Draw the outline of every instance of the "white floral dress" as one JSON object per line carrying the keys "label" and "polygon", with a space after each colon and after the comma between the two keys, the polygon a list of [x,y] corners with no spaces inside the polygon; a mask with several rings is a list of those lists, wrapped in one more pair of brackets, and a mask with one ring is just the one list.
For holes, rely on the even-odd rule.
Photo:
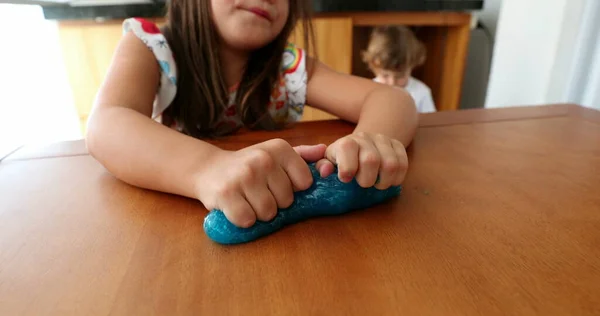
{"label": "white floral dress", "polygon": [[[299,121],[302,117],[304,105],[306,100],[307,81],[306,60],[305,51],[289,43],[283,54],[281,70],[282,74],[280,82],[272,92],[268,111],[275,121],[279,123],[291,123]],[[129,18],[123,22],[123,34],[131,31],[153,52],[161,71],[160,83],[153,105],[152,118],[161,122],[163,113],[173,101],[177,92],[177,68],[173,53],[166,39],[156,24],[140,18]],[[240,116],[237,112],[235,103],[236,93],[235,87],[230,91],[228,108],[224,111],[222,116],[213,127],[216,131],[223,130],[233,130],[243,125]],[[170,126],[181,131],[181,126]]]}

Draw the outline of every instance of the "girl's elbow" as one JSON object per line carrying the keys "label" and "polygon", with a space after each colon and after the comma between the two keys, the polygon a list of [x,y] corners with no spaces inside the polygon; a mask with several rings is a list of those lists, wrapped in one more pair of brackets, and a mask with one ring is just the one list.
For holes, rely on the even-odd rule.
{"label": "girl's elbow", "polygon": [[93,127],[92,128],[93,124],[92,123],[91,125],[89,120],[88,122],[85,135],[84,134],[84,139],[88,153],[93,157],[96,158],[97,156],[97,147],[98,149],[97,142],[97,134]]}
{"label": "girl's elbow", "polygon": [[411,115],[416,117],[418,115],[417,106],[415,101],[411,95],[409,94],[407,90],[403,89],[399,89],[395,88],[397,89],[392,89],[395,94],[396,92],[396,98],[400,104],[400,105],[406,112],[411,114]]}
{"label": "girl's elbow", "polygon": [[92,157],[96,158],[100,149],[100,142],[103,137],[102,135],[103,127],[102,129],[103,121],[103,109],[95,109],[91,114],[88,119],[86,126],[86,131],[84,137],[85,142],[88,152]]}
{"label": "girl's elbow", "polygon": [[394,89],[393,93],[395,94],[394,98],[397,102],[396,106],[400,109],[403,125],[408,132],[407,139],[404,140],[407,146],[411,142],[418,127],[419,118],[419,114],[416,103],[413,97],[404,89]]}
{"label": "girl's elbow", "polygon": [[386,86],[382,88],[386,90],[388,100],[393,100],[391,106],[400,111],[402,116],[407,120],[412,121],[416,123],[418,120],[418,112],[416,102],[406,89],[394,87]]}

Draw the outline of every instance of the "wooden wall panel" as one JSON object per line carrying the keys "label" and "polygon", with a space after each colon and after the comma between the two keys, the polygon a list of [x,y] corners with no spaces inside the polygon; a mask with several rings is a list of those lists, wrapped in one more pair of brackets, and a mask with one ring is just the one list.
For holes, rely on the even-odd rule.
{"label": "wooden wall panel", "polygon": [[444,56],[443,63],[444,67],[444,71],[440,79],[441,83],[439,89],[439,98],[443,101],[438,108],[441,110],[455,110],[459,108],[462,89],[462,86],[470,37],[470,25],[462,25],[458,26],[451,26],[446,28],[446,40],[443,48]]}
{"label": "wooden wall panel", "polygon": [[441,95],[442,83],[442,77],[445,72],[444,61],[444,57],[445,51],[444,47],[446,43],[445,31],[446,27],[424,27],[418,29],[416,32],[417,37],[423,42],[427,50],[427,59],[424,65],[416,69],[413,75],[421,80],[428,85],[432,92],[433,99],[437,109],[440,110],[445,102]]}
{"label": "wooden wall panel", "polygon": [[112,23],[59,23],[59,34],[63,57],[72,91],[73,99],[79,115],[81,128],[83,132],[97,92],[105,76],[112,58],[114,51],[121,36],[121,22]]}
{"label": "wooden wall panel", "polygon": [[[352,18],[337,17],[335,18],[315,18],[313,21],[314,34],[315,36],[314,41],[316,48],[316,55],[319,60],[333,69],[342,73],[351,74],[352,70],[352,44],[353,40],[352,25]],[[336,118],[336,117],[322,111],[308,107],[306,107],[303,118],[304,121],[323,120]],[[298,27],[290,40],[300,47],[303,47],[304,34],[301,27]]]}

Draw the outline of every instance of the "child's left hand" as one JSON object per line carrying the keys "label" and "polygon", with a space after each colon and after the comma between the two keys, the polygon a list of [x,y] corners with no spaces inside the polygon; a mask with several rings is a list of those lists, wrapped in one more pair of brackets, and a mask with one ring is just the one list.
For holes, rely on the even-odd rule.
{"label": "child's left hand", "polygon": [[[329,146],[325,153],[325,158],[317,163],[317,167],[322,177],[330,175],[333,171],[333,164],[337,165],[338,171],[338,177],[341,181],[346,183],[351,181],[355,176],[359,185],[366,188],[374,186],[378,189],[383,190],[388,188],[393,185],[399,185],[404,181],[408,166],[408,160],[406,151],[404,145],[398,140],[379,134],[374,134],[361,132],[357,132],[346,136],[339,139]],[[376,184],[378,175],[380,179]]]}

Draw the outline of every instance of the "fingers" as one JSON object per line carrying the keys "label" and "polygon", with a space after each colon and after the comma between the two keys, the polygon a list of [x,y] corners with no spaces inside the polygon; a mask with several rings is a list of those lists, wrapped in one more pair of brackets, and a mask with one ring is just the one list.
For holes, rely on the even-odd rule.
{"label": "fingers", "polygon": [[343,182],[347,183],[351,181],[357,173],[359,166],[359,144],[353,138],[347,137],[339,140],[331,146],[330,146],[326,152],[326,158],[338,166],[338,178]]}
{"label": "fingers", "polygon": [[377,148],[371,139],[366,134],[357,140],[360,145],[359,154],[359,167],[356,175],[356,179],[359,185],[365,188],[372,187],[377,180],[381,161],[381,156]]}
{"label": "fingers", "polygon": [[408,159],[405,147],[402,143],[396,140],[391,140],[392,146],[396,154],[396,157],[398,157],[399,167],[398,171],[397,171],[395,180],[392,185],[401,185],[405,178],[408,168]]}
{"label": "fingers", "polygon": [[270,140],[268,145],[273,150],[274,156],[278,163],[284,170],[291,182],[294,190],[299,191],[305,190],[309,188],[313,181],[312,174],[307,164],[304,160],[286,141],[279,139]]}
{"label": "fingers", "polygon": [[307,162],[314,162],[319,160],[324,157],[327,146],[323,144],[317,145],[310,145],[312,146],[305,145],[297,146],[293,148],[296,152],[299,155]]}
{"label": "fingers", "polygon": [[[338,140],[327,148],[325,156],[332,163],[337,165],[339,179],[344,182],[349,182],[355,177],[358,184],[362,187],[366,188],[374,186],[381,190],[386,189],[393,185],[400,185],[404,180],[408,166],[408,160],[405,148],[400,142],[383,135],[376,135],[364,133],[356,133]],[[316,163],[322,177],[330,175],[330,165],[325,161]]]}
{"label": "fingers", "polygon": [[335,168],[333,163],[327,159],[325,159],[325,151],[327,150],[327,146],[323,144],[309,146],[303,145],[294,147],[294,149],[305,161],[310,162],[316,162],[315,166],[319,172],[321,177],[327,177],[333,173]]}
{"label": "fingers", "polygon": [[227,219],[233,224],[238,227],[247,228],[251,226],[255,223],[256,219],[256,215],[252,208],[246,199],[238,192],[228,195],[223,195],[220,200],[219,207],[223,212]]}
{"label": "fingers", "polygon": [[257,183],[249,187],[244,188],[245,197],[251,207],[256,215],[256,219],[263,221],[269,221],[275,217],[277,210],[277,204],[275,199],[267,187],[266,183]]}
{"label": "fingers", "polygon": [[391,139],[378,135],[374,137],[374,143],[381,156],[381,161],[379,171],[379,180],[375,186],[377,189],[384,190],[395,184],[397,180],[400,169],[400,164],[398,156],[392,145]]}
{"label": "fingers", "polygon": [[294,199],[293,192],[292,184],[290,180],[285,172],[282,168],[277,168],[269,177],[267,181],[268,187],[274,198],[278,208],[287,208],[292,204]]}
{"label": "fingers", "polygon": [[272,220],[277,214],[278,207],[285,208],[289,206],[293,201],[293,192],[291,188],[291,184],[284,171],[279,167],[268,179],[246,182],[240,190],[230,194],[223,194],[219,204],[228,220],[236,226],[246,228],[251,226],[258,220],[266,222]]}

